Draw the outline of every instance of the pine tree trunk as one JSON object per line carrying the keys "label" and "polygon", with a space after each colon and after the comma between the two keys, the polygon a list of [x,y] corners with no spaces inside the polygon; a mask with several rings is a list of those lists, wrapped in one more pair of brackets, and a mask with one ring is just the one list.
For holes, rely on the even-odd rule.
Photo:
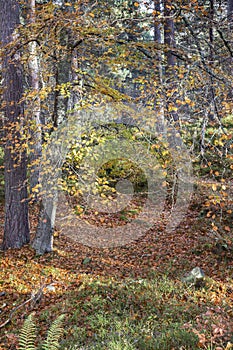
{"label": "pine tree trunk", "polygon": [[233,22],[233,0],[228,0],[227,3],[227,14],[229,22]]}
{"label": "pine tree trunk", "polygon": [[[14,248],[20,248],[30,240],[28,214],[27,193],[27,166],[25,149],[22,146],[21,135],[24,113],[24,108],[22,100],[23,94],[23,72],[20,60],[20,52],[12,53],[9,47],[5,50],[2,62],[4,121],[4,127],[6,139],[4,154],[4,164],[5,168],[4,172],[5,180],[5,222],[3,244],[3,249]],[[0,0],[0,21],[2,45],[3,47],[8,44],[13,40],[14,31],[19,23],[19,3],[14,0]]]}

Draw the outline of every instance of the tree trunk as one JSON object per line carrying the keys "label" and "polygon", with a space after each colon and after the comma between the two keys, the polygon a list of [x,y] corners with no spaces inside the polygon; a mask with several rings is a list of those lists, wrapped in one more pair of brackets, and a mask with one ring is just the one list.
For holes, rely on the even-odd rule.
{"label": "tree trunk", "polygon": [[47,142],[47,144],[43,151],[42,158],[41,157],[42,170],[40,175],[41,195],[42,194],[39,218],[36,234],[36,236],[31,246],[36,250],[36,254],[42,255],[47,252],[51,252],[53,249],[53,235],[57,205],[58,191],[58,184],[61,173],[61,168],[64,160],[62,155],[66,154],[67,146],[69,140],[65,129],[65,133],[59,133],[59,131],[55,132]]}
{"label": "tree trunk", "polygon": [[164,0],[164,14],[165,18],[164,27],[164,41],[165,47],[166,65],[165,69],[166,79],[166,88],[167,92],[166,94],[169,98],[172,103],[168,103],[168,115],[171,115],[172,119],[175,123],[176,126],[179,126],[179,119],[178,115],[176,111],[176,105],[175,101],[177,97],[177,85],[175,81],[176,79],[176,73],[175,69],[176,61],[175,55],[173,54],[173,50],[175,47],[175,36],[174,21],[172,17],[173,12],[172,9],[172,0]]}
{"label": "tree trunk", "polygon": [[42,255],[47,252],[51,252],[53,249],[53,235],[55,222],[56,210],[56,201],[52,198],[48,199],[46,203],[44,202],[41,203],[39,219],[36,235],[32,245],[38,255]]}
{"label": "tree trunk", "polygon": [[[43,149],[43,154],[41,158],[41,166],[44,167],[46,163],[46,169],[42,169],[40,179],[40,184],[42,187],[42,198],[40,209],[39,219],[35,238],[31,246],[36,250],[37,254],[41,255],[47,252],[51,252],[53,249],[53,236],[55,221],[57,206],[57,199],[58,195],[57,186],[57,181],[59,177],[59,163],[62,167],[63,160],[59,158],[63,151],[58,152],[59,147],[56,142],[61,143],[61,149],[63,142],[63,136],[65,140],[66,138],[65,134],[56,140],[56,132],[59,136],[59,132],[54,131],[51,135],[50,141],[47,139],[47,147]],[[62,97],[56,87],[69,81],[69,78],[73,79],[72,73],[77,74],[74,66],[74,72],[72,72],[72,56],[68,53],[64,61],[55,63],[55,72],[54,77],[55,83],[52,120],[53,128],[59,128],[59,120],[61,121],[61,116],[63,112],[67,117],[69,110],[67,109],[73,110],[75,106],[76,100],[75,94],[71,93],[71,97],[67,98]],[[50,176],[50,171],[52,174],[54,187],[47,184],[47,181]],[[53,55],[56,57],[56,48]],[[77,64],[75,57],[73,63]],[[64,36],[69,34],[67,33],[63,33]],[[54,144],[52,141],[54,138]]]}
{"label": "tree trunk", "polygon": [[[210,0],[209,17],[209,42],[210,46],[209,53],[209,66],[210,66],[215,63],[214,62],[214,0]],[[210,75],[210,80],[209,89],[210,87],[209,98],[210,103],[209,118],[211,120],[216,119],[220,122],[218,115],[218,110],[216,102],[216,99],[215,86],[212,75],[211,77]]]}
{"label": "tree trunk", "polygon": [[[227,3],[227,16],[229,28],[229,32],[231,33],[233,29],[233,0],[228,0]],[[229,61],[229,66],[230,64],[229,71],[229,75],[232,76],[232,71],[233,73],[232,66],[233,60],[232,56],[230,56]],[[227,95],[227,100],[232,101],[233,95],[232,88]]]}
{"label": "tree trunk", "polygon": [[227,3],[227,14],[229,22],[231,22],[232,24],[233,20],[233,0],[228,0]]}
{"label": "tree trunk", "polygon": [[[4,154],[5,199],[5,222],[3,244],[3,249],[14,248],[19,248],[30,241],[28,214],[27,191],[27,169],[26,154],[23,146],[23,142],[21,137],[23,128],[23,124],[24,108],[22,100],[23,94],[23,72],[19,52],[12,53],[9,45],[5,50],[2,62],[4,121],[4,127],[6,139]],[[14,0],[0,0],[0,23],[2,38],[2,42],[3,48],[13,40],[14,32],[19,22],[19,3]]]}
{"label": "tree trunk", "polygon": [[154,41],[157,43],[161,44],[162,40],[161,31],[162,26],[161,25],[161,20],[160,22],[159,17],[161,14],[161,5],[160,0],[154,0],[154,9],[155,13],[154,18]]}
{"label": "tree trunk", "polygon": [[172,48],[176,47],[175,46],[175,39],[174,22],[172,16],[172,1],[170,0],[165,0],[164,3],[164,14],[165,18],[164,29],[164,42],[166,46],[167,70],[168,69],[173,70],[176,63],[176,60],[174,55],[172,52]]}
{"label": "tree trunk", "polygon": [[[156,57],[155,78],[158,82],[157,84],[159,88],[155,93],[155,100],[156,122],[156,127],[158,132],[164,134],[165,130],[164,107],[162,96],[163,76],[162,59],[163,59],[161,51],[158,49],[155,56]],[[161,45],[162,43],[162,28],[161,19],[158,18],[161,14],[162,10],[161,1],[155,0],[154,1],[154,40],[157,45]]]}
{"label": "tree trunk", "polygon": [[[29,109],[28,113],[30,113],[32,122],[31,129],[31,136],[33,143],[31,147],[30,154],[30,193],[33,193],[34,199],[37,199],[36,192],[32,190],[39,184],[39,177],[40,173],[39,160],[41,158],[42,150],[41,124],[40,112],[41,114],[39,91],[39,65],[37,53],[37,42],[33,41],[29,43],[29,49],[30,55],[29,62],[30,82],[31,88],[35,95],[32,102],[29,102]],[[35,23],[35,15],[36,17],[35,8],[35,0],[30,0],[30,22],[31,24]]]}

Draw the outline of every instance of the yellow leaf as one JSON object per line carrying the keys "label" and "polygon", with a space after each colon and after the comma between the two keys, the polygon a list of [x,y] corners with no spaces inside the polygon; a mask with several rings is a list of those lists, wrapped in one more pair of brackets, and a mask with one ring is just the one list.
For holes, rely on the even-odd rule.
{"label": "yellow leaf", "polygon": [[223,350],[229,350],[233,348],[233,344],[230,342],[228,342],[226,348]]}
{"label": "yellow leaf", "polygon": [[93,18],[96,16],[92,13],[89,13],[89,16]]}
{"label": "yellow leaf", "polygon": [[188,97],[185,97],[185,101],[188,105],[189,104],[192,102]]}
{"label": "yellow leaf", "polygon": [[178,108],[174,106],[169,106],[168,110],[169,108],[169,112],[176,111],[174,112],[178,111]]}
{"label": "yellow leaf", "polygon": [[215,191],[217,190],[217,188],[216,184],[212,184],[212,190]]}
{"label": "yellow leaf", "polygon": [[38,188],[32,188],[32,192],[34,193],[38,193],[39,192]]}

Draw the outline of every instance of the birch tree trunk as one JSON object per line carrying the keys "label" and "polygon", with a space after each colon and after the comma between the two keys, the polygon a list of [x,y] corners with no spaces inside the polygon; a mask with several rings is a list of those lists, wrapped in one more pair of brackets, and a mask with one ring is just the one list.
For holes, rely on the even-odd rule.
{"label": "birch tree trunk", "polygon": [[[169,101],[167,104],[168,106],[168,115],[172,115],[171,116],[176,126],[180,125],[179,124],[179,117],[175,109],[175,102],[177,94],[176,91],[177,88],[176,83],[176,73],[175,71],[176,59],[173,53],[173,49],[175,48],[175,36],[174,21],[172,17],[173,12],[172,9],[172,0],[164,0],[164,14],[165,18],[164,25],[164,40],[165,48],[166,64],[165,69],[166,81],[166,85],[167,94]],[[171,100],[171,105],[169,106],[170,102]],[[169,107],[173,106],[173,108]]]}
{"label": "birch tree trunk", "polygon": [[159,47],[162,43],[162,29],[163,29],[161,21],[159,18],[162,12],[162,5],[160,0],[154,0],[154,9],[155,13],[154,18],[154,40],[155,42],[158,46],[158,50],[156,54],[156,58],[157,64],[155,75],[159,83],[158,84],[158,93],[156,90],[155,108],[156,112],[157,124],[157,131],[164,134],[166,132],[165,129],[164,107],[164,103],[162,97],[163,75],[162,63],[163,55]]}
{"label": "birch tree trunk", "polygon": [[[31,89],[33,93],[33,99],[30,110],[31,118],[31,136],[33,143],[31,148],[30,157],[30,191],[32,195],[34,189],[38,185],[40,172],[39,162],[42,152],[41,122],[40,114],[41,112],[40,108],[39,85],[39,64],[37,50],[37,45],[35,41],[29,42],[29,50],[30,54],[29,63],[30,81]],[[31,24],[35,23],[35,0],[30,0],[30,22]],[[34,196],[36,196],[37,192],[34,192]]]}

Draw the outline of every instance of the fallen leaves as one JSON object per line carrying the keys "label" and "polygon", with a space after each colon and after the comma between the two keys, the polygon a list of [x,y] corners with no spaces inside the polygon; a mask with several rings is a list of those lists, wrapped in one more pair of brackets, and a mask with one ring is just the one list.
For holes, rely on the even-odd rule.
{"label": "fallen leaves", "polygon": [[[196,297],[201,305],[211,303],[215,308],[197,319],[196,329],[199,339],[199,345],[204,348],[211,339],[215,341],[225,337],[230,326],[230,319],[233,315],[229,312],[225,315],[217,312],[218,308],[233,307],[233,287],[230,278],[233,267],[233,262],[228,251],[221,252],[221,257],[212,251],[214,236],[209,236],[208,220],[212,221],[215,214],[211,206],[211,214],[204,220],[199,217],[200,208],[192,204],[183,222],[174,232],[169,233],[165,231],[166,221],[165,213],[157,222],[144,236],[130,244],[117,248],[109,248],[101,249],[88,247],[72,241],[59,232],[55,237],[54,252],[38,257],[31,248],[27,246],[20,250],[10,250],[6,252],[0,252],[0,262],[2,268],[0,272],[0,291],[4,292],[4,296],[0,299],[1,323],[5,321],[13,308],[17,305],[24,302],[33,292],[43,284],[53,286],[43,291],[44,296],[35,309],[39,313],[46,310],[52,302],[53,306],[60,302],[66,303],[65,292],[69,290],[81,290],[85,283],[85,277],[90,275],[94,278],[108,277],[124,279],[133,275],[135,279],[146,277],[151,270],[164,275],[164,271],[176,280],[193,266],[201,266],[205,273],[216,282],[209,286],[205,294],[202,290]],[[117,225],[123,221],[120,216],[112,218],[92,212],[85,218],[99,225]],[[134,203],[131,212],[125,211],[124,216],[128,218],[136,217],[141,204]],[[16,314],[11,327],[9,324],[9,338],[12,328],[22,324],[22,315]],[[201,331],[206,324],[204,319],[208,319],[208,332],[208,336]],[[223,229],[231,236],[231,226],[227,223]],[[32,211],[32,230],[35,230],[36,220]],[[177,300],[177,305],[184,304],[186,300]],[[31,311],[26,308],[23,314],[27,314]],[[14,344],[14,336],[10,341]],[[187,295],[187,301],[191,296]],[[0,349],[2,339],[0,337]],[[165,299],[170,297],[166,294]],[[132,314],[133,318],[138,316]]]}

